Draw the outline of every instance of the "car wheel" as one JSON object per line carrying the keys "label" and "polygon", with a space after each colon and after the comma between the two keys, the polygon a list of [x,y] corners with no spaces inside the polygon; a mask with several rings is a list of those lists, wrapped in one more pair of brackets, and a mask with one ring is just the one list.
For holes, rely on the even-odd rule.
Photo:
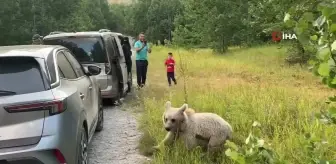
{"label": "car wheel", "polygon": [[104,124],[104,111],[102,107],[99,108],[98,116],[98,120],[96,128],[96,131],[99,132],[103,130]]}
{"label": "car wheel", "polygon": [[88,158],[88,139],[85,128],[83,126],[81,129],[79,145],[77,146],[79,147],[78,158],[77,157],[78,161],[77,164],[87,164],[89,163]]}
{"label": "car wheel", "polygon": [[104,117],[103,102],[101,96],[101,92],[99,92],[99,98],[98,111],[99,109],[98,114],[98,120],[96,128],[97,133],[98,132],[103,130],[104,122]]}

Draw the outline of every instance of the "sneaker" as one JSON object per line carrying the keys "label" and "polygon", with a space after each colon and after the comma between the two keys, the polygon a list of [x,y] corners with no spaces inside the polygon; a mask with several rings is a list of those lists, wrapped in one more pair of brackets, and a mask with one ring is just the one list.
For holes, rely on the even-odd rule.
{"label": "sneaker", "polygon": [[116,101],[115,101],[114,105],[119,106],[123,105],[122,104],[122,100],[120,99]]}

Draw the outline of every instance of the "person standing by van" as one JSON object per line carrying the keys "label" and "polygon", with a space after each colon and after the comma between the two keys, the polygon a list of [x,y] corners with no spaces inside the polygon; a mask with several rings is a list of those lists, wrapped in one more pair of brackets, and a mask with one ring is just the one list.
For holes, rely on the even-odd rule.
{"label": "person standing by van", "polygon": [[123,37],[122,42],[122,47],[125,57],[127,68],[128,73],[131,74],[132,68],[132,62],[131,58],[132,54],[131,49],[131,45],[130,45],[128,37]]}
{"label": "person standing by van", "polygon": [[148,60],[147,53],[151,53],[151,50],[145,39],[145,36],[143,32],[139,34],[139,40],[135,42],[134,47],[136,51],[136,63],[137,81],[138,87],[140,88],[144,87],[146,83],[146,79],[148,64]]}

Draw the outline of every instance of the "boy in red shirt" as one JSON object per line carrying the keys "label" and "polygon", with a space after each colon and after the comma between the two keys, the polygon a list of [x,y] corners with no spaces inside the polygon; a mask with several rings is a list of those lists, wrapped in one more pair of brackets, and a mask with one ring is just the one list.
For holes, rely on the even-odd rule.
{"label": "boy in red shirt", "polygon": [[175,62],[173,58],[173,56],[171,52],[169,52],[168,55],[168,57],[165,62],[165,66],[167,67],[167,75],[169,86],[171,86],[171,81],[172,79],[175,84],[176,85],[177,83],[175,77],[174,70]]}

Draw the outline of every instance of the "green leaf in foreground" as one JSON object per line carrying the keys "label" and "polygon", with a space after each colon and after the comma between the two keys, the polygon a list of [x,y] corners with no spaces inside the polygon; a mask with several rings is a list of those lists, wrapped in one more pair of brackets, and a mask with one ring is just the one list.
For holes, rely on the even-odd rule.
{"label": "green leaf in foreground", "polygon": [[331,82],[329,83],[333,84],[336,84],[336,78],[333,78]]}
{"label": "green leaf in foreground", "polygon": [[324,63],[320,64],[320,65],[318,69],[318,73],[322,76],[326,77],[329,76],[330,68],[329,69],[329,64],[327,63]]}
{"label": "green leaf in foreground", "polygon": [[328,164],[336,164],[336,160],[327,161],[330,163]]}
{"label": "green leaf in foreground", "polygon": [[226,145],[231,148],[235,150],[236,151],[240,150],[239,149],[237,145],[233,142],[229,141],[226,141]]}
{"label": "green leaf in foreground", "polygon": [[308,62],[308,64],[312,66],[318,63],[317,62],[317,61],[310,59]]}
{"label": "green leaf in foreground", "polygon": [[238,159],[238,153],[234,151],[230,150],[232,149],[227,149],[225,152],[226,156],[230,157],[231,159],[236,160]]}
{"label": "green leaf in foreground", "polygon": [[324,61],[328,59],[330,55],[330,52],[328,48],[326,47],[321,49],[318,51],[318,57],[319,59]]}
{"label": "green leaf in foreground", "polygon": [[324,24],[326,20],[325,16],[322,15],[314,21],[313,25],[319,27],[319,28]]}
{"label": "green leaf in foreground", "polygon": [[336,39],[331,45],[331,49],[332,51],[336,51]]}
{"label": "green leaf in foreground", "polygon": [[336,24],[334,22],[330,27],[330,32],[336,32]]}
{"label": "green leaf in foreground", "polygon": [[306,20],[310,22],[314,21],[314,17],[313,13],[309,12],[303,14],[305,15],[303,16]]}
{"label": "green leaf in foreground", "polygon": [[249,144],[252,136],[251,132],[247,138],[246,137],[245,144]]}
{"label": "green leaf in foreground", "polygon": [[322,14],[328,18],[332,13],[333,12],[333,8],[331,8],[328,6],[324,6],[322,10]]}
{"label": "green leaf in foreground", "polygon": [[229,157],[233,160],[237,162],[239,164],[246,164],[245,158],[242,156],[240,156],[237,152],[230,150],[232,149],[228,149],[225,151],[225,155]]}
{"label": "green leaf in foreground", "polygon": [[310,39],[314,41],[315,41],[319,38],[318,37],[317,35],[312,35],[314,36],[310,36]]}
{"label": "green leaf in foreground", "polygon": [[286,21],[290,20],[290,16],[292,16],[288,13],[286,13],[284,18],[284,22],[288,22]]}
{"label": "green leaf in foreground", "polygon": [[285,26],[290,28],[295,26],[295,21],[291,20],[288,20],[285,22]]}
{"label": "green leaf in foreground", "polygon": [[294,29],[295,33],[298,33],[296,34],[301,35],[303,33],[304,29],[300,27],[295,27]]}

